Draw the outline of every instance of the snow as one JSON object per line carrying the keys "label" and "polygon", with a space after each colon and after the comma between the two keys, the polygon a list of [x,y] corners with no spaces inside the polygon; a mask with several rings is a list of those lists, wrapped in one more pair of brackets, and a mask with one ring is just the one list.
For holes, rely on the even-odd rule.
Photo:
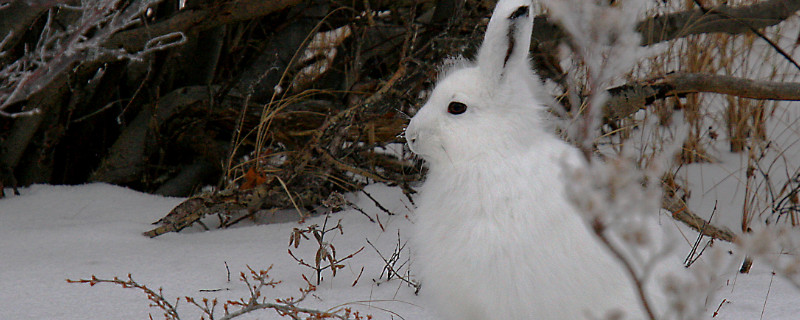
{"label": "snow", "polygon": [[[300,295],[298,289],[306,285],[300,276],[303,272],[313,282],[314,272],[296,263],[287,253],[289,236],[293,228],[303,226],[297,223],[246,226],[206,232],[194,229],[150,239],[140,234],[153,227],[150,223],[162,217],[184,199],[154,196],[106,184],[89,184],[78,186],[58,186],[36,185],[20,190],[23,195],[0,199],[0,289],[0,319],[147,319],[150,313],[155,319],[162,318],[159,309],[149,308],[143,292],[105,284],[94,285],[68,284],[65,279],[126,277],[130,273],[134,280],[155,290],[161,287],[169,301],[185,296],[233,299],[248,297],[247,288],[237,280],[239,272],[246,271],[248,265],[257,270],[274,265],[269,275],[282,282],[278,287],[263,292],[270,297],[283,298]],[[358,309],[374,315],[378,319],[390,319],[391,315],[380,308],[396,312],[407,319],[432,319],[410,287],[396,280],[377,286],[373,280],[378,278],[384,263],[364,239],[368,239],[388,257],[395,247],[399,230],[403,239],[410,224],[400,190],[377,185],[368,187],[372,195],[382,201],[393,197],[395,206],[387,207],[399,213],[393,217],[380,212],[385,231],[354,210],[332,214],[329,223],[342,219],[344,235],[334,232],[328,234],[340,258],[365,246],[364,250],[346,263],[334,279],[326,272],[317,292],[300,305],[324,310],[342,304],[356,304]],[[312,262],[316,248],[313,240],[304,240],[294,254]],[[183,301],[178,308],[184,319],[198,319],[201,313]],[[368,198],[351,196],[358,206],[373,215],[379,212]],[[242,318],[275,319],[281,318],[273,311],[267,309]],[[307,220],[304,225],[324,223],[320,217]],[[351,288],[362,266],[366,267],[356,286]],[[225,262],[230,267],[232,281],[228,283]],[[224,289],[206,294],[203,290]]]}
{"label": "snow", "polygon": [[[231,299],[247,297],[247,290],[236,278],[248,265],[257,270],[273,265],[269,275],[282,282],[278,287],[264,292],[270,298],[296,297],[303,286],[302,273],[313,281],[315,272],[297,264],[287,253],[289,236],[294,228],[323,223],[323,217],[308,219],[303,225],[295,222],[267,225],[246,225],[223,230],[205,231],[195,228],[150,239],[140,234],[184,199],[154,196],[111,185],[95,183],[77,186],[36,185],[21,189],[22,196],[13,196],[0,200],[0,289],[0,319],[147,319],[149,313],[156,319],[161,318],[160,310],[148,307],[149,303],[141,292],[107,284],[89,285],[67,283],[65,279],[126,277],[129,273],[138,282],[154,289],[161,287],[169,301],[185,296]],[[367,197],[352,194],[347,197],[371,216],[378,216],[386,232],[354,209],[331,214],[329,226],[342,219],[344,235],[331,231],[326,239],[333,243],[340,258],[363,247],[363,251],[345,263],[346,267],[334,278],[326,271],[318,290],[300,306],[323,310],[345,304],[381,319],[436,319],[432,306],[426,305],[424,285],[418,297],[413,289],[397,279],[385,282],[378,279],[384,264],[377,252],[365,243],[368,238],[386,257],[392,254],[399,237],[403,243],[411,233],[413,214],[408,208],[412,207],[400,190],[380,185],[371,185],[366,189],[395,215],[390,216],[375,207]],[[795,319],[800,311],[800,293],[784,279],[773,275],[767,265],[756,262],[751,274],[740,274],[728,269],[715,297],[707,303],[708,317],[723,302],[715,319]],[[304,240],[293,253],[311,262],[316,249],[313,240]],[[199,319],[200,311],[183,301],[178,307],[183,319]],[[243,319],[280,319],[273,310],[253,312]],[[230,269],[232,281],[227,281],[226,262]],[[409,248],[405,248],[401,260],[408,259]],[[695,236],[691,231],[683,230],[690,239]],[[685,246],[679,249],[681,255],[689,251]],[[215,292],[200,292],[215,289],[223,289]]]}

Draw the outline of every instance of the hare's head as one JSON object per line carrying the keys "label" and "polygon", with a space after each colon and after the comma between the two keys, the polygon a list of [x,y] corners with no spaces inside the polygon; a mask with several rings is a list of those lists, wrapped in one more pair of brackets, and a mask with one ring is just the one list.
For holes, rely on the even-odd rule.
{"label": "hare's head", "polygon": [[532,26],[530,1],[512,0],[501,0],[495,9],[487,28],[484,40],[479,50],[476,62],[462,61],[454,63],[445,70],[426,103],[411,120],[407,128],[405,135],[411,150],[421,156],[432,166],[481,158],[485,155],[501,155],[524,150],[535,141],[540,130],[541,107],[534,95],[537,80],[529,65],[528,56]]}

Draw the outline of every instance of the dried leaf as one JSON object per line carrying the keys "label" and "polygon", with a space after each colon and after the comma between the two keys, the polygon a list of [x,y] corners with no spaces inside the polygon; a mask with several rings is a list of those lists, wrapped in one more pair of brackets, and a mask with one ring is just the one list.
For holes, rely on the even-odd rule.
{"label": "dried leaf", "polygon": [[322,261],[326,259],[329,255],[329,254],[325,247],[323,246],[322,246],[317,250],[315,258],[315,262],[317,266],[320,266]]}
{"label": "dried leaf", "polygon": [[264,175],[256,171],[255,167],[251,167],[244,175],[244,181],[238,190],[247,190],[252,189],[261,184],[265,183],[268,179]]}

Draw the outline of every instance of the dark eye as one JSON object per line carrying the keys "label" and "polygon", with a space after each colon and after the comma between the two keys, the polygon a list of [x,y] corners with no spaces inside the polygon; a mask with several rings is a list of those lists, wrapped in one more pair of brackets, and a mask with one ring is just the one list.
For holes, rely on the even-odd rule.
{"label": "dark eye", "polygon": [[467,107],[464,103],[452,101],[448,106],[448,110],[447,108],[448,113],[456,115],[464,113],[467,109]]}

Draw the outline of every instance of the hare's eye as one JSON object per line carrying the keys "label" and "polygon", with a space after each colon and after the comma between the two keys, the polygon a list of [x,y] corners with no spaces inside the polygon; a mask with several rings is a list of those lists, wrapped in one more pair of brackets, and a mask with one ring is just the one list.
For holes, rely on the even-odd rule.
{"label": "hare's eye", "polygon": [[464,113],[467,109],[467,107],[464,103],[452,101],[448,106],[448,110],[447,108],[448,113],[456,115]]}

